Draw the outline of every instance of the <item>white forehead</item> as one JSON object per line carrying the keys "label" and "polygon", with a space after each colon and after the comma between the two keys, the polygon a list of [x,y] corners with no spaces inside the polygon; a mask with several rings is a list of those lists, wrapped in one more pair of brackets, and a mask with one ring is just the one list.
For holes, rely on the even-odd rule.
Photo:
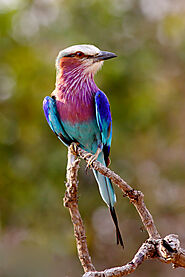
{"label": "white forehead", "polygon": [[77,45],[71,46],[59,52],[59,53],[58,57],[62,58],[62,57],[70,54],[75,53],[79,51],[83,52],[86,55],[94,55],[99,53],[100,51],[100,49],[99,49],[93,45],[89,45],[84,44],[80,45]]}

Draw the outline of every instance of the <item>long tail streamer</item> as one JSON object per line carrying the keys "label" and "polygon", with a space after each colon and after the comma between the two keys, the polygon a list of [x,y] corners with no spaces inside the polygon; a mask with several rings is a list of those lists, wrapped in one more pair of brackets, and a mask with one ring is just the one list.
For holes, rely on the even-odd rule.
{"label": "long tail streamer", "polygon": [[110,212],[116,228],[116,234],[117,240],[117,244],[120,244],[124,249],[124,246],[121,234],[119,229],[118,222],[116,214],[114,207],[111,207],[110,205]]}

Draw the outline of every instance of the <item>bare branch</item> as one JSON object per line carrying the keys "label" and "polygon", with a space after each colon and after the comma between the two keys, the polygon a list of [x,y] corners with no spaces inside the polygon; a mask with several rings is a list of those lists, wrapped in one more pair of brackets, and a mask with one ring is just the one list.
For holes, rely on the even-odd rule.
{"label": "bare branch", "polygon": [[164,239],[159,240],[159,242],[157,246],[158,256],[161,261],[167,263],[173,263],[173,266],[174,268],[179,267],[184,267],[185,269],[185,250],[180,247],[180,242],[178,238],[178,235],[173,234],[169,234],[171,235],[167,235]]}
{"label": "bare branch", "polygon": [[75,158],[71,152],[70,147],[68,150],[68,161],[66,179],[67,177],[66,190],[65,195],[63,200],[64,202],[64,206],[68,208],[70,213],[71,218],[74,228],[74,235],[76,239],[78,255],[83,268],[85,273],[86,272],[91,271],[95,271],[95,269],[91,261],[91,258],[88,251],[85,230],[81,216],[79,212],[78,205],[78,200],[77,196],[78,184],[77,177],[79,166],[80,160]]}
{"label": "bare branch", "polygon": [[[95,160],[91,166],[102,174],[111,179],[114,184],[115,184],[121,189],[125,196],[127,196],[136,208],[148,233],[150,238],[160,238],[160,236],[154,223],[152,215],[150,213],[146,207],[144,203],[144,196],[142,192],[135,190],[125,181],[118,175],[108,168],[104,166],[99,162]],[[76,154],[87,162],[90,158],[86,151],[82,150],[80,147],[76,147]]]}
{"label": "bare branch", "polygon": [[[183,251],[180,247],[180,243],[178,239],[178,236],[172,234],[167,236],[163,239],[149,239],[144,243],[142,245],[132,260],[132,261],[123,266],[120,267],[116,267],[102,271],[98,272],[97,271],[93,272],[88,272],[83,275],[83,277],[119,277],[127,275],[135,271],[139,265],[143,262],[148,259],[152,259],[157,258],[161,261],[165,263],[173,263],[174,268],[180,266],[185,268],[185,264],[184,260],[185,256],[182,251]],[[165,241],[166,243],[163,242]]]}
{"label": "bare branch", "polygon": [[185,250],[180,247],[180,242],[177,235],[171,234],[162,239],[159,234],[153,220],[152,216],[146,207],[144,201],[144,196],[142,192],[135,190],[116,174],[108,168],[97,161],[92,162],[92,167],[110,179],[121,189],[125,196],[129,198],[131,202],[136,208],[147,231],[149,236],[148,240],[142,244],[132,260],[124,266],[111,268],[100,272],[96,271],[91,261],[88,250],[87,245],[84,226],[78,209],[77,188],[77,175],[79,167],[79,159],[75,159],[75,155],[89,162],[91,155],[76,145],[74,145],[68,149],[67,183],[66,185],[67,189],[64,199],[64,205],[69,208],[72,222],[74,226],[74,233],[76,238],[78,254],[80,260],[85,273],[82,277],[119,277],[133,273],[144,260],[156,258],[165,263],[172,263],[174,268],[179,267],[185,267]]}
{"label": "bare branch", "polygon": [[99,272],[88,272],[83,275],[83,277],[119,277],[130,274],[130,273],[134,272],[141,263],[145,260],[151,258],[155,250],[154,245],[146,242],[147,243],[143,243],[143,244],[138,251],[132,260],[133,261],[131,261],[125,265],[120,267],[116,267]]}

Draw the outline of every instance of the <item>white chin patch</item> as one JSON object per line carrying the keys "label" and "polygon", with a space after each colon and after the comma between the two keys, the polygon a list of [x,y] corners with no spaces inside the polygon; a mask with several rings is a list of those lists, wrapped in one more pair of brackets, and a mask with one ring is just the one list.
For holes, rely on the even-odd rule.
{"label": "white chin patch", "polygon": [[86,73],[92,73],[93,75],[99,70],[100,70],[103,64],[103,61],[98,61],[100,62],[96,62],[89,64],[88,64],[87,68],[85,70]]}

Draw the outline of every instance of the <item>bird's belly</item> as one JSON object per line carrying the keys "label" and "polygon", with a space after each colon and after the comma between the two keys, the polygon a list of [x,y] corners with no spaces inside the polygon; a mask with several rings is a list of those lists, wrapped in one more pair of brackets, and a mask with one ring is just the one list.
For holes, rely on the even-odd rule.
{"label": "bird's belly", "polygon": [[70,136],[72,140],[78,142],[83,149],[90,152],[95,153],[97,149],[98,145],[102,144],[101,143],[101,136],[100,131],[97,124],[96,119],[92,120],[90,120],[86,122],[84,122],[72,124],[68,121],[63,121],[63,126],[68,135]]}
{"label": "bird's belly", "polygon": [[78,103],[78,101],[71,103],[64,103],[60,101],[56,102],[57,106],[57,110],[59,114],[60,119],[64,128],[66,132],[71,138],[72,140],[77,142],[80,143],[81,147],[84,149],[93,153],[95,153],[99,144],[101,144],[101,136],[100,131],[97,124],[95,111],[94,104],[93,100],[88,104],[82,103]]}

